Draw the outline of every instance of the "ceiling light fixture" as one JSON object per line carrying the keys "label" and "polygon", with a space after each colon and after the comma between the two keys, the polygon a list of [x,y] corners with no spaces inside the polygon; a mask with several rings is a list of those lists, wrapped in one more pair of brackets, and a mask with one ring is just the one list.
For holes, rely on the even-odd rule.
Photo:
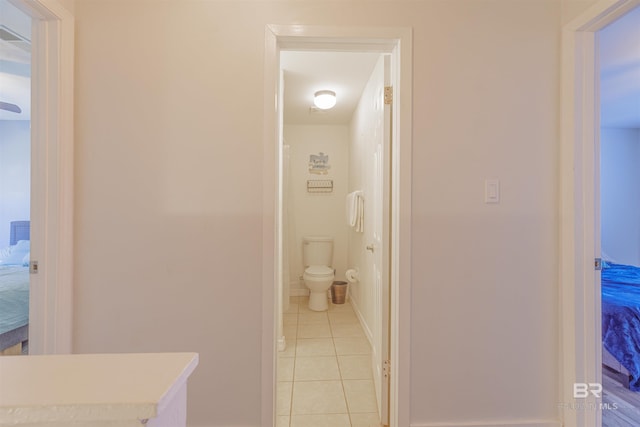
{"label": "ceiling light fixture", "polygon": [[328,90],[323,90],[315,92],[314,97],[314,104],[317,108],[325,110],[332,108],[336,105],[336,96],[335,92]]}

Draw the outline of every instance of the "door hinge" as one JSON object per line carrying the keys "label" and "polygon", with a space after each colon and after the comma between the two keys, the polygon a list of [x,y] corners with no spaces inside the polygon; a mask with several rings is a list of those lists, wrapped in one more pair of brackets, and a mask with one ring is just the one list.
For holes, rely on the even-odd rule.
{"label": "door hinge", "polygon": [[384,91],[384,103],[387,105],[391,105],[393,102],[393,87],[391,86],[385,86]]}
{"label": "door hinge", "polygon": [[386,378],[390,378],[391,368],[390,360],[386,360],[384,361],[383,362],[383,376]]}
{"label": "door hinge", "polygon": [[34,261],[30,261],[29,266],[29,273],[32,274],[37,274],[38,272],[39,265],[37,260],[32,260]]}
{"label": "door hinge", "polygon": [[596,271],[598,271],[602,270],[602,259],[600,258],[595,258],[594,265]]}

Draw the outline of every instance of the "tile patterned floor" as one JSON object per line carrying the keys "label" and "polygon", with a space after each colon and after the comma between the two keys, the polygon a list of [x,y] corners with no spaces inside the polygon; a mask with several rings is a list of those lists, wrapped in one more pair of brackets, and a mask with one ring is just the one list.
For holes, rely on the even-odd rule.
{"label": "tile patterned floor", "polygon": [[277,405],[277,427],[380,427],[371,366],[371,351],[369,343],[350,304],[331,304],[328,312],[315,312],[308,309],[308,297],[292,297],[290,307],[284,315],[284,330],[288,348],[278,355]]}

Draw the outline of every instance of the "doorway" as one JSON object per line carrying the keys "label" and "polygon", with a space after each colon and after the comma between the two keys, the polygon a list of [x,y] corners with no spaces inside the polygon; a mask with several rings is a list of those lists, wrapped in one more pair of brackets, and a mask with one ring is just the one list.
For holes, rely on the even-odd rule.
{"label": "doorway", "polygon": [[595,241],[600,242],[601,256],[604,263],[600,283],[596,280],[596,287],[601,286],[602,346],[602,427],[609,427],[640,422],[640,391],[639,374],[640,356],[636,344],[640,339],[640,326],[634,323],[640,313],[640,296],[636,297],[634,290],[639,282],[633,279],[633,273],[640,273],[640,243],[635,236],[640,235],[640,204],[640,190],[637,186],[640,179],[640,94],[640,6],[599,31],[597,35],[598,49],[599,102],[600,120],[597,140],[599,144],[599,179],[600,185],[598,189],[599,209],[596,215]]}
{"label": "doorway", "polygon": [[[410,71],[410,29],[361,29],[291,26],[268,26],[266,30],[265,81],[265,161],[264,200],[265,212],[273,212],[273,216],[265,215],[263,240],[265,291],[265,322],[273,327],[265,332],[263,343],[263,369],[265,382],[263,389],[263,420],[266,425],[276,421],[274,388],[277,372],[276,342],[282,344],[287,341],[282,340],[284,302],[283,259],[282,185],[283,133],[283,88],[280,72],[280,51],[316,52],[320,51],[386,53],[390,58],[391,86],[395,85],[398,107],[394,104],[392,141],[390,148],[390,210],[395,214],[388,217],[389,237],[384,246],[388,248],[390,295],[389,331],[390,335],[390,368],[384,371],[389,379],[389,425],[396,426],[408,422],[408,363],[408,349],[409,281],[400,286],[401,278],[409,278],[409,242],[410,218]],[[403,395],[407,400],[399,400]]]}
{"label": "doorway", "polygon": [[[561,286],[562,354],[560,363],[563,369],[559,407],[563,416],[564,426],[601,426],[603,410],[615,409],[602,400],[599,392],[602,382],[602,334],[600,271],[601,246],[600,237],[600,194],[599,190],[600,156],[600,105],[598,57],[599,32],[640,5],[638,0],[599,1],[563,28],[563,68],[561,174],[562,183],[561,212],[562,217],[560,280]],[[588,410],[574,410],[578,405]],[[585,386],[588,393],[582,393]]]}
{"label": "doorway", "polygon": [[0,0],[0,355],[28,354],[29,306],[29,293],[30,211],[31,141],[30,127],[31,107],[31,18],[5,0]]}
{"label": "doorway", "polygon": [[73,111],[74,27],[73,16],[57,0],[6,0],[31,19],[32,66],[31,71],[31,144],[30,261],[31,265],[29,303],[29,354],[68,353],[72,352],[73,209]]}
{"label": "doorway", "polygon": [[[388,386],[383,361],[388,360],[388,252],[389,192],[389,145],[391,100],[385,103],[385,85],[389,84],[389,54],[371,52],[282,50],[280,57],[283,93],[282,223],[283,335],[279,342],[286,346],[278,355],[277,374],[277,425],[305,425],[313,421],[335,426],[370,425],[388,424]],[[303,278],[309,261],[303,262],[304,249],[319,245],[333,251],[326,265],[334,269],[335,286],[348,286],[348,296],[320,308],[313,304]],[[336,94],[337,104],[329,109],[322,109],[313,104],[313,94],[324,90]],[[327,300],[326,290],[317,294],[322,299]]]}

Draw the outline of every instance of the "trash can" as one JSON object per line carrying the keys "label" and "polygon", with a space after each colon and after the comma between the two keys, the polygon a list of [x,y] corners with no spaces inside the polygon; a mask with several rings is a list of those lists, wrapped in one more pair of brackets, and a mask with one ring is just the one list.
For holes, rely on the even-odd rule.
{"label": "trash can", "polygon": [[347,290],[347,282],[343,281],[334,281],[331,287],[331,293],[332,303],[337,304],[344,304],[345,302]]}

